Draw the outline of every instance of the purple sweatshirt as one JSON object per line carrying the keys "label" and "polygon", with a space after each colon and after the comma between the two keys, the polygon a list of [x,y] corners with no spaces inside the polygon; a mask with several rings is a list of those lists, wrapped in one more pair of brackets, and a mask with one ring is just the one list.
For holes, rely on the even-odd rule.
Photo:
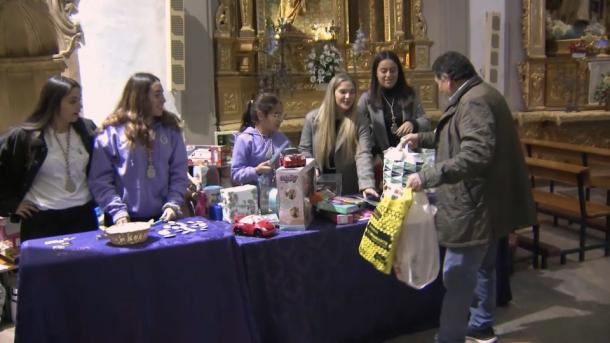
{"label": "purple sweatshirt", "polygon": [[171,128],[164,127],[159,123],[155,123],[153,127],[155,132],[155,140],[153,146],[152,160],[156,175],[152,178],[147,177],[148,159],[147,149],[138,145],[131,151],[124,135],[124,126],[115,127],[109,126],[96,137],[91,162],[91,167],[88,179],[90,190],[99,206],[107,213],[111,215],[114,221],[128,214],[132,218],[150,218],[161,215],[164,207],[176,208],[183,204],[186,190],[188,185],[186,148],[181,133]]}
{"label": "purple sweatshirt", "polygon": [[[288,138],[282,132],[274,132],[272,136],[267,138],[263,136],[254,127],[249,127],[237,135],[233,150],[231,172],[231,178],[233,183],[238,185],[249,184],[257,185],[258,179],[255,169],[259,164],[270,159],[271,157]],[[273,176],[273,172],[265,174],[265,177],[271,180]],[[275,162],[274,170],[279,167],[279,160]]]}

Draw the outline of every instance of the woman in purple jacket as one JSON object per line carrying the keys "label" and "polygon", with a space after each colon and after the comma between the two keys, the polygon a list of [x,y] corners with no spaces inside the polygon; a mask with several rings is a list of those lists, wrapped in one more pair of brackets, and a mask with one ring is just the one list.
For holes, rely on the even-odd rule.
{"label": "woman in purple jacket", "polygon": [[258,185],[260,180],[271,186],[273,180],[273,171],[279,167],[279,161],[270,162],[273,155],[289,140],[279,129],[284,116],[282,103],[276,95],[268,93],[263,93],[254,101],[250,101],[242,117],[242,123],[241,132],[237,135],[233,150],[231,173],[232,182],[237,185],[250,184]]}
{"label": "woman in purple jacket", "polygon": [[156,76],[146,73],[136,73],[128,81],[124,89],[122,97],[113,113],[108,116],[102,125],[101,133],[96,138],[89,177],[89,186],[96,201],[106,214],[106,225],[113,223],[119,224],[130,221],[147,221],[151,219],[171,220],[178,216],[188,184],[186,151],[181,132],[181,122],[178,117],[164,109],[165,100],[161,83]]}

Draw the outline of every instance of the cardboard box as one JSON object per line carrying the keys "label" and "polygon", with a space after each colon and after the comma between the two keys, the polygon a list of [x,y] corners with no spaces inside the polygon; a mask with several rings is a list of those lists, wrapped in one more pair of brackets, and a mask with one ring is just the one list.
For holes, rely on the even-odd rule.
{"label": "cardboard box", "polygon": [[226,188],[220,190],[222,200],[221,204],[223,208],[223,219],[229,223],[233,223],[236,216],[239,215],[245,215],[244,216],[258,213],[258,192],[256,186],[252,185],[244,185],[242,186]]}
{"label": "cardboard box", "polygon": [[352,214],[340,214],[332,212],[322,210],[318,212],[335,223],[336,224],[340,225],[345,224],[350,224],[354,222],[354,215]]}
{"label": "cardboard box", "polygon": [[319,210],[323,210],[340,214],[348,214],[356,212],[361,209],[359,206],[354,204],[336,203],[330,200],[324,200],[317,203],[316,206]]}
{"label": "cardboard box", "polygon": [[231,157],[231,150],[229,146],[225,145],[187,145],[186,148],[187,152],[188,164],[189,166],[200,165],[204,165],[220,167],[230,165]]}
{"label": "cardboard box", "polygon": [[314,192],[316,188],[315,179],[315,163],[314,159],[307,159],[305,167],[293,168],[286,168],[282,167],[276,170],[276,179],[278,191],[277,197],[278,201],[280,229],[291,229],[304,230],[311,222],[313,217],[312,210],[312,206],[309,198]]}

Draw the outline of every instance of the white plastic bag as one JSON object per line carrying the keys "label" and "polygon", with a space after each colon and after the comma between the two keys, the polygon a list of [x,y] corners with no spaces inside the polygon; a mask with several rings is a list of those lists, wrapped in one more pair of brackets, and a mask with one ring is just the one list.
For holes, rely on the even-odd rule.
{"label": "white plastic bag", "polygon": [[416,289],[421,289],[431,283],[437,278],[440,266],[438,241],[437,234],[434,222],[434,216],[437,210],[435,206],[429,204],[425,192],[413,192],[414,195],[412,204],[406,217],[403,223],[403,229],[398,240],[395,262],[395,271],[396,275],[399,280]]}

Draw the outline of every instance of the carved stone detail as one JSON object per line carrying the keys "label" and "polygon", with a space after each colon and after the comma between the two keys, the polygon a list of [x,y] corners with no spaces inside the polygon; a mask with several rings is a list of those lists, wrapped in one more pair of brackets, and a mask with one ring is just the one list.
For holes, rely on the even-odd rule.
{"label": "carved stone detail", "polygon": [[230,0],[222,0],[219,5],[216,12],[215,17],[216,28],[215,35],[217,37],[229,37],[234,36],[235,25],[234,20],[234,11],[233,2]]}
{"label": "carved stone detail", "polygon": [[431,102],[435,99],[433,99],[434,91],[433,85],[420,85],[418,88],[418,95],[420,98],[422,102]]}
{"label": "carved stone detail", "polygon": [[427,46],[417,46],[415,50],[415,68],[418,69],[424,69],[428,67],[429,53],[429,47]]}
{"label": "carved stone detail", "polygon": [[404,39],[405,35],[404,29],[403,8],[404,5],[403,0],[396,0],[395,7],[396,26],[395,37],[396,40],[400,40]]}
{"label": "carved stone detail", "polygon": [[413,37],[417,40],[422,40],[427,39],[427,25],[422,9],[422,0],[413,0],[412,3],[413,14],[414,20],[412,21],[412,25]]}
{"label": "carved stone detail", "polygon": [[545,0],[522,0],[522,30],[523,46],[526,56],[530,58],[545,58]]}
{"label": "carved stone detail", "polygon": [[233,112],[233,113],[237,112],[237,102],[238,97],[236,93],[234,92],[225,92],[223,95],[223,107],[226,112]]}
{"label": "carved stone detail", "polygon": [[245,37],[254,37],[255,35],[253,24],[253,20],[252,16],[253,12],[253,5],[252,0],[241,0],[241,12],[242,26],[240,30],[240,36]]}
{"label": "carved stone detail", "polygon": [[535,94],[534,94],[531,100],[532,106],[537,107],[544,106],[544,98],[545,90],[544,92],[545,82],[545,72],[543,64],[538,64],[536,65],[532,65],[532,71],[530,75],[531,84],[531,88],[539,91]]}
{"label": "carved stone detail", "polygon": [[55,57],[69,58],[76,48],[84,41],[82,29],[80,23],[71,21],[71,16],[78,12],[78,4],[79,0],[47,0],[49,7],[50,13],[57,30],[60,35],[60,51]]}

